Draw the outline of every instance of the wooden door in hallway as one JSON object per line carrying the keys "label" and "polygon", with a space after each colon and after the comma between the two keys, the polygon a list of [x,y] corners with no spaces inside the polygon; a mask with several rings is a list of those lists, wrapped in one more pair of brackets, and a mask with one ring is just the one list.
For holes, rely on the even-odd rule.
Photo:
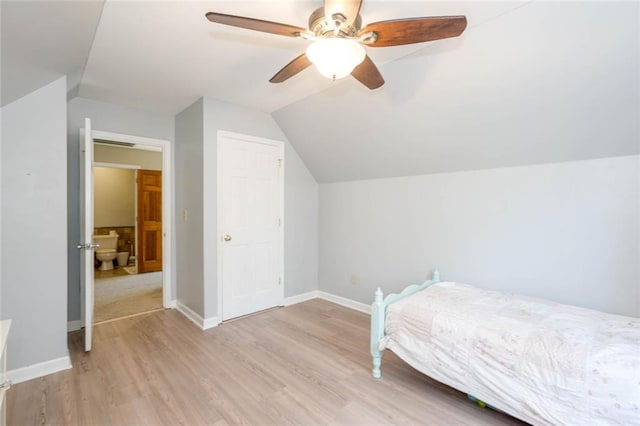
{"label": "wooden door in hallway", "polygon": [[137,192],[138,196],[137,205],[137,216],[138,238],[137,263],[138,273],[162,271],[162,242],[163,238],[162,223],[162,172],[154,170],[137,170]]}

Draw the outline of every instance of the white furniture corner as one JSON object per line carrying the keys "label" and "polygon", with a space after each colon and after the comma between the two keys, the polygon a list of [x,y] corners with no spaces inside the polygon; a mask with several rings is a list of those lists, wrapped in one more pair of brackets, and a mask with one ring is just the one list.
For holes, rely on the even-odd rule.
{"label": "white furniture corner", "polygon": [[0,323],[0,375],[0,426],[6,426],[6,393],[11,385],[10,381],[7,380],[6,375],[6,347],[8,335],[11,324],[11,320],[2,320]]}

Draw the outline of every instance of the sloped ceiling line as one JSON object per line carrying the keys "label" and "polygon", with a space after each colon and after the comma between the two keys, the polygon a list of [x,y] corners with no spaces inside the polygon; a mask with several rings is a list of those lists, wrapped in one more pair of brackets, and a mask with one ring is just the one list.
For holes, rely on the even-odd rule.
{"label": "sloped ceiling line", "polygon": [[81,82],[82,73],[92,46],[91,42],[98,29],[100,17],[104,2],[100,0],[86,1],[1,1],[0,5],[2,9],[0,27],[2,32],[0,54],[0,84],[1,88],[0,101],[3,106],[65,75],[69,87],[73,88]]}
{"label": "sloped ceiling line", "polygon": [[273,116],[318,182],[323,183],[519,166],[640,154],[640,80],[640,23],[637,19],[640,4],[626,2],[531,2],[526,6],[477,26],[460,38],[443,40],[381,67],[387,83],[380,90],[364,93],[356,82],[348,81],[275,111]]}
{"label": "sloped ceiling line", "polygon": [[601,1],[587,2],[365,1],[362,12],[367,22],[412,16],[466,15],[470,26],[462,37],[424,44],[366,50],[382,71],[387,84],[371,92],[349,77],[337,84],[308,69],[282,84],[269,84],[269,77],[305,49],[304,41],[211,24],[204,16],[209,10],[301,25],[315,3],[290,0],[179,2],[151,1],[1,1],[2,106],[64,75],[82,98],[173,116],[203,96],[272,114],[318,182],[328,182],[523,165],[633,154],[639,152],[640,76],[639,2]]}
{"label": "sloped ceiling line", "polygon": [[91,42],[90,47],[83,65],[80,72],[80,77],[78,83],[72,87],[68,86],[67,100],[68,101],[78,96],[80,86],[84,77],[84,75],[95,40],[96,35],[98,30],[99,24],[102,18],[102,14],[104,9],[104,4],[106,0],[101,0],[102,6],[100,7],[100,11],[95,29],[91,38]]}

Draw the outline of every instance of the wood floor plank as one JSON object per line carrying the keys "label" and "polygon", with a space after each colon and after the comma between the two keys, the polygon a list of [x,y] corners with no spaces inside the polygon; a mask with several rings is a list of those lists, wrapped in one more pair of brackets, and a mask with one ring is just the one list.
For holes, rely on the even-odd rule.
{"label": "wood floor plank", "polygon": [[15,385],[8,391],[8,425],[205,425],[283,425],[352,424],[509,425],[522,423],[506,415],[479,407],[467,400],[466,396],[417,372],[388,351],[384,354],[382,380],[376,380],[370,377],[369,334],[369,316],[322,300],[314,300],[249,316],[203,332],[176,311],[168,310],[97,325],[92,353],[83,353],[82,332],[69,333],[69,346],[73,369]]}

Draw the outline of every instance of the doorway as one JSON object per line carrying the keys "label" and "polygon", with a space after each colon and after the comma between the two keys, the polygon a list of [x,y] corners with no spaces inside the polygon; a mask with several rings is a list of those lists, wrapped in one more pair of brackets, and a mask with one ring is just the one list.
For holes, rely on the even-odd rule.
{"label": "doorway", "polygon": [[[172,253],[171,224],[172,218],[171,157],[170,141],[161,140],[90,130],[90,119],[85,119],[85,128],[81,130],[81,174],[81,242],[78,246],[81,250],[82,259],[81,314],[85,330],[85,350],[91,350],[92,324],[106,319],[97,315],[94,321],[95,295],[100,303],[100,288],[96,293],[95,278],[122,278],[120,288],[133,278],[144,281],[142,285],[160,285],[156,297],[156,308],[172,308]],[[102,226],[94,225],[93,202],[94,176],[93,166],[114,169],[126,169],[136,174],[144,170],[154,170],[160,192],[154,201],[154,205],[160,213],[154,211],[153,216],[159,219],[160,226],[156,230],[156,237],[162,241],[155,245],[156,251],[155,260],[158,264],[157,270],[146,274],[138,274],[137,266],[140,258],[140,245],[137,237],[139,228],[138,222],[134,220],[133,226],[128,220],[125,227],[115,222]],[[113,233],[118,235],[112,268],[95,269],[103,263],[98,261],[96,242],[92,239],[92,235],[108,235]],[[139,157],[146,152],[157,153],[156,166],[150,166]],[[131,180],[134,194],[135,216],[141,216],[138,212],[138,188]],[[114,148],[127,151],[128,155],[117,157],[114,153]],[[120,196],[119,192],[112,188],[111,195]],[[156,283],[149,283],[154,273]],[[136,311],[148,311],[145,307]],[[140,308],[136,302],[134,307]]]}
{"label": "doorway", "polygon": [[94,242],[100,244],[95,253],[95,267],[94,271],[95,289],[94,323],[118,319],[163,308],[162,283],[162,148],[140,149],[105,140],[94,141],[93,185],[94,191]]}

